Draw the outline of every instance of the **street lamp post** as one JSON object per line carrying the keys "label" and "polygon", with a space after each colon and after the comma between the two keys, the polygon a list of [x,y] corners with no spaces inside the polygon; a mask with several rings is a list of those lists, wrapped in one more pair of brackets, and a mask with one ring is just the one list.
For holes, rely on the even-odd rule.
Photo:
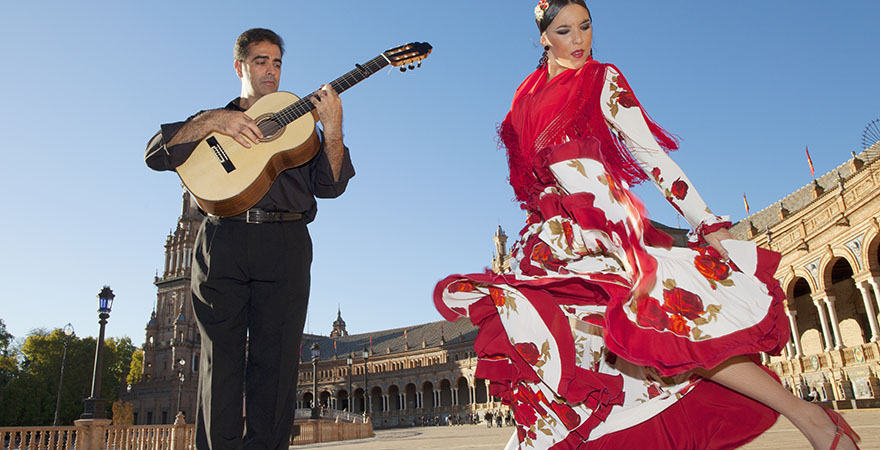
{"label": "street lamp post", "polygon": [[84,411],[80,418],[83,419],[101,419],[105,418],[104,405],[104,399],[100,398],[102,371],[102,362],[104,339],[105,326],[110,314],[115,296],[110,287],[105,285],[98,295],[98,313],[100,328],[99,335],[96,345],[96,349],[92,383],[91,396],[84,400]]}
{"label": "street lamp post", "polygon": [[311,351],[313,366],[313,401],[311,414],[310,418],[316,420],[320,418],[318,398],[317,367],[320,356],[320,349],[316,341],[311,347]]}
{"label": "street lamp post", "polygon": [[364,416],[368,416],[370,411],[369,393],[368,380],[368,363],[369,352],[367,348],[365,347],[362,354],[364,361],[364,397],[365,401]]}
{"label": "street lamp post", "polygon": [[181,412],[182,387],[185,380],[185,375],[183,369],[186,363],[185,359],[182,358],[177,361],[178,367],[178,384],[177,409],[178,413]]}
{"label": "street lamp post", "polygon": [[351,413],[353,413],[352,400],[353,397],[352,392],[352,371],[353,359],[350,354],[347,359],[348,371],[348,392],[346,409]]}
{"label": "street lamp post", "polygon": [[59,419],[61,398],[67,350],[71,335],[73,335],[74,331],[72,324],[68,323],[63,329],[63,333],[65,334],[65,338],[63,348],[63,353],[59,380],[59,384],[53,426],[59,426]]}

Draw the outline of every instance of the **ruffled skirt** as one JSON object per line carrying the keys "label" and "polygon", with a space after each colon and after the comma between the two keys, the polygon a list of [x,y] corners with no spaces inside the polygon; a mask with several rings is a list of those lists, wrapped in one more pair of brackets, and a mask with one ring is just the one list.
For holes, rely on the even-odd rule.
{"label": "ruffled skirt", "polygon": [[520,239],[511,249],[511,273],[452,275],[437,284],[434,299],[439,312],[450,321],[467,316],[480,330],[474,345],[479,359],[475,376],[490,381],[490,393],[512,406],[518,429],[508,448],[526,449],[607,448],[734,448],[754,438],[775,422],[777,414],[763,405],[693,374],[693,368],[712,368],[734,356],[779,352],[789,338],[787,321],[782,309],[784,296],[773,276],[780,257],[749,242],[723,241],[731,260],[723,261],[713,249],[668,247],[672,239],[652,228],[639,201],[606,170],[596,141],[582,140],[547,148],[536,157],[534,167],[543,188]]}

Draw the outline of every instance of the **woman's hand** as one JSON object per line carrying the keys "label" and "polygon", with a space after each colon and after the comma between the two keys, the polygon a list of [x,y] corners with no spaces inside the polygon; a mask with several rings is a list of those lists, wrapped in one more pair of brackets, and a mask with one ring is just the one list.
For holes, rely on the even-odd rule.
{"label": "woman's hand", "polygon": [[715,231],[704,235],[704,238],[707,243],[719,253],[722,258],[727,259],[728,257],[728,251],[721,245],[721,241],[728,239],[736,239],[726,228],[722,228]]}

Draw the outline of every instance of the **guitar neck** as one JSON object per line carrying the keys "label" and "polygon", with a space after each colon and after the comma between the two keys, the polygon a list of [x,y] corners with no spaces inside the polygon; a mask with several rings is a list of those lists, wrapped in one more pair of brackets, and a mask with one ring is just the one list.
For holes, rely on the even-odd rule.
{"label": "guitar neck", "polygon": [[[365,79],[389,64],[389,60],[382,54],[367,62],[362,65],[356,65],[356,68],[328,84],[339,94]],[[315,107],[309,99],[311,95],[301,99],[289,106],[277,112],[275,119],[281,126],[285,126],[290,123],[313,110]]]}

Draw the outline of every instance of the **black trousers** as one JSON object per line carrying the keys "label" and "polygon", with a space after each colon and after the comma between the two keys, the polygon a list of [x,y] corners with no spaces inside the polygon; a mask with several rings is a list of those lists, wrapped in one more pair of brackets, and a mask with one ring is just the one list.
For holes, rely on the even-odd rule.
{"label": "black trousers", "polygon": [[308,303],[312,246],[305,221],[257,224],[208,217],[204,222],[197,235],[192,274],[193,306],[202,337],[196,429],[196,448],[200,450],[255,449],[287,449],[294,418],[300,345]]}

